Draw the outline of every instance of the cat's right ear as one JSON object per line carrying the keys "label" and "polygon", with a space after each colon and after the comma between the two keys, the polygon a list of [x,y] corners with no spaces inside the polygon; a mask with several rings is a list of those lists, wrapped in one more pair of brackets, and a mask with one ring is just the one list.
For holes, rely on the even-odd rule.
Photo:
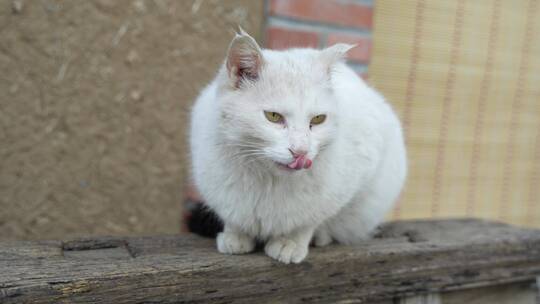
{"label": "cat's right ear", "polygon": [[346,58],[346,55],[349,50],[357,46],[358,45],[347,44],[343,43],[339,43],[322,50],[321,53],[321,59],[326,65],[330,67],[336,63],[337,62]]}
{"label": "cat's right ear", "polygon": [[241,32],[235,36],[230,45],[227,56],[226,65],[228,75],[235,88],[239,88],[243,81],[254,81],[258,79],[263,63],[262,51],[254,39],[242,30]]}

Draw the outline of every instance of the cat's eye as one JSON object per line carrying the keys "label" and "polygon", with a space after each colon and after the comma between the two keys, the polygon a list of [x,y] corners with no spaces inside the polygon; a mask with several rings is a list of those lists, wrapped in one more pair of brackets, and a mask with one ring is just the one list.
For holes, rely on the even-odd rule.
{"label": "cat's eye", "polygon": [[326,115],[322,114],[315,116],[311,119],[310,124],[311,125],[316,125],[320,124],[324,122],[326,118]]}
{"label": "cat's eye", "polygon": [[265,117],[271,122],[276,123],[280,123],[284,121],[284,119],[282,115],[276,112],[272,112],[264,111]]}

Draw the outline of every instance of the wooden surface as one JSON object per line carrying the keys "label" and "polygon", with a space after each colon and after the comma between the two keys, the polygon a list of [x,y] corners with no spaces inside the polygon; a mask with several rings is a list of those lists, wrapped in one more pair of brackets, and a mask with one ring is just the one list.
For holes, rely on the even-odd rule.
{"label": "wooden surface", "polygon": [[467,289],[441,293],[431,293],[405,297],[396,302],[399,304],[539,304],[540,300],[537,296],[538,290],[534,281],[523,282],[501,285]]}
{"label": "wooden surface", "polygon": [[537,289],[532,282],[524,282],[509,285],[502,288],[498,286],[492,287],[487,287],[456,292],[450,292],[441,296],[442,304],[482,304],[486,303],[509,304],[537,304]]}
{"label": "wooden surface", "polygon": [[60,302],[87,303],[252,303],[278,302],[295,303],[372,303],[421,294],[531,281],[540,274],[540,234],[538,230],[527,230],[496,223],[474,220],[450,220],[446,221],[416,221],[391,223],[384,227],[376,238],[354,247],[334,245],[323,248],[312,248],[306,261],[298,265],[283,265],[260,253],[238,256],[217,254],[213,240],[192,236],[168,236],[121,238],[106,238],[68,241],[8,242],[0,243],[0,303],[56,303]]}

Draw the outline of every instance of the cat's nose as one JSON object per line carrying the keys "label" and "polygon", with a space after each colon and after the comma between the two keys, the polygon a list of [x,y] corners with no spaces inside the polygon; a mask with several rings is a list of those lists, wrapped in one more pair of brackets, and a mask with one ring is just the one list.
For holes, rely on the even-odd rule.
{"label": "cat's nose", "polygon": [[307,153],[307,151],[303,149],[292,149],[290,148],[288,149],[295,159],[301,156],[305,156]]}

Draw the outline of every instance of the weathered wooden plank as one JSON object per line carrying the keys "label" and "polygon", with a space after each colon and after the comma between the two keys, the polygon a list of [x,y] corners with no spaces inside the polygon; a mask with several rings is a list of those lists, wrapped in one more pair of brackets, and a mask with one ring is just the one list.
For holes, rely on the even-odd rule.
{"label": "weathered wooden plank", "polygon": [[540,304],[540,276],[539,276],[537,277],[536,278],[536,304]]}
{"label": "weathered wooden plank", "polygon": [[[442,304],[440,295],[437,293],[426,293],[428,294],[423,294],[407,297],[402,298],[398,300],[398,304]],[[470,304],[467,302],[462,302],[465,303]]]}
{"label": "weathered wooden plank", "polygon": [[517,283],[500,286],[495,286],[471,289],[459,291],[455,291],[441,294],[442,304],[491,304],[495,303],[500,304],[536,304],[536,298],[537,290],[534,281],[527,282]]}
{"label": "weathered wooden plank", "polygon": [[255,298],[258,303],[297,302],[324,303],[369,303],[418,294],[533,280],[540,274],[540,234],[538,230],[528,230],[495,223],[476,220],[448,220],[444,221],[421,221],[397,222],[386,225],[376,238],[356,246],[333,246],[312,249],[307,260],[299,265],[283,265],[259,253],[240,256],[226,256],[216,252],[214,240],[192,236],[173,236],[87,239],[64,242],[0,242],[0,303],[54,303],[65,301],[76,303],[252,303]]}
{"label": "weathered wooden plank", "polygon": [[536,300],[537,290],[535,281],[522,282],[502,285],[451,291],[452,292],[422,294],[398,299],[396,302],[400,304],[495,304],[537,304]]}

